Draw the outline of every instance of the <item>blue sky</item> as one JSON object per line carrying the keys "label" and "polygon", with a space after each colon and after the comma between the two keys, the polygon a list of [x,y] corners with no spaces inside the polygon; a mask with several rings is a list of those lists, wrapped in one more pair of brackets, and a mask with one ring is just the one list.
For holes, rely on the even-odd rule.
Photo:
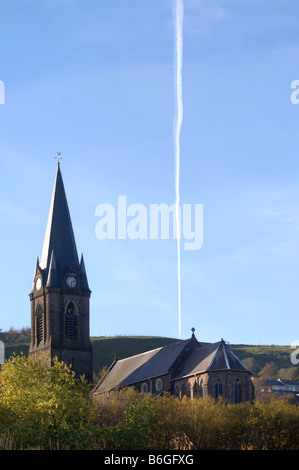
{"label": "blue sky", "polygon": [[[56,169],[56,151],[63,153],[61,166],[79,253],[83,252],[91,290],[91,334],[95,336],[121,334],[178,336],[177,275],[176,241],[172,240],[97,240],[95,208],[103,202],[116,206],[118,196],[125,195],[129,204],[174,203],[174,31],[171,0],[0,0],[1,80],[5,85],[5,104],[0,106],[0,128],[1,304],[1,328],[30,326],[30,293],[36,258],[41,252]],[[298,24],[299,6],[297,1],[268,0],[220,1],[184,0],[183,95],[184,112],[181,139],[180,203],[204,204],[204,242],[201,250],[181,252],[182,298],[182,338],[189,337],[194,326],[199,340],[255,344],[289,344],[298,338],[299,217],[298,150],[299,107],[290,102],[290,83],[298,78],[299,42]]]}

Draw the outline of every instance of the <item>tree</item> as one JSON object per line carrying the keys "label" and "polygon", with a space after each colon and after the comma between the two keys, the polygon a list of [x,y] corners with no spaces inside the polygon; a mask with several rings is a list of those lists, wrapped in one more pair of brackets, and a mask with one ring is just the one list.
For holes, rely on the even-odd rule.
{"label": "tree", "polygon": [[259,368],[256,360],[255,357],[248,357],[242,360],[242,361],[245,366],[249,369],[254,376],[257,374]]}
{"label": "tree", "polygon": [[0,434],[13,436],[16,448],[77,448],[79,444],[84,447],[84,443],[88,440],[90,430],[89,426],[92,409],[92,405],[88,395],[90,390],[86,380],[82,377],[77,379],[74,372],[66,364],[55,359],[50,368],[47,356],[38,358],[34,356],[25,357],[22,353],[20,356],[13,356],[3,365],[0,374],[0,411],[1,415]]}
{"label": "tree", "polygon": [[148,434],[150,427],[150,420],[153,413],[153,400],[150,394],[142,394],[133,388],[128,387],[113,392],[108,396],[104,395],[97,398],[96,406],[97,414],[94,419],[95,426],[94,431],[95,444],[98,449],[138,450],[147,448]]}
{"label": "tree", "polygon": [[273,362],[269,362],[271,363],[266,363],[266,364],[260,372],[258,377],[264,380],[274,380],[278,378],[278,366]]}
{"label": "tree", "polygon": [[278,375],[281,379],[294,380],[299,380],[299,370],[297,366],[293,366],[295,367],[291,367],[282,369],[279,370]]}

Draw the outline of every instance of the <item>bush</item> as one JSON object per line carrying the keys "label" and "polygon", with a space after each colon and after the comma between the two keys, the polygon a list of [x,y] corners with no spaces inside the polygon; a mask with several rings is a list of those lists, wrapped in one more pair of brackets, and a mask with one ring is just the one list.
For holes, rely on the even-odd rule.
{"label": "bush", "polygon": [[0,390],[1,436],[13,436],[15,448],[76,448],[78,443],[84,441],[89,431],[88,425],[91,414],[91,401],[88,396],[90,390],[84,378],[76,379],[73,371],[65,364],[55,359],[51,368],[46,357],[37,359],[33,356],[26,357],[21,355],[10,358],[2,367],[0,375]]}
{"label": "bush", "polygon": [[248,403],[233,405],[219,401],[215,404],[212,398],[190,400],[185,397],[181,400],[168,394],[154,398],[150,395],[142,395],[132,388],[122,389],[113,393],[108,397],[103,397],[96,402],[91,399],[89,386],[83,378],[77,379],[70,368],[56,360],[50,368],[46,358],[37,359],[31,356],[27,358],[21,355],[13,357],[5,363],[0,372],[0,449],[77,449],[138,450],[142,449],[155,450],[212,450],[216,449],[231,450],[253,449],[262,450],[298,450],[299,418],[299,408],[281,399],[277,399],[264,403],[257,401],[252,405]]}

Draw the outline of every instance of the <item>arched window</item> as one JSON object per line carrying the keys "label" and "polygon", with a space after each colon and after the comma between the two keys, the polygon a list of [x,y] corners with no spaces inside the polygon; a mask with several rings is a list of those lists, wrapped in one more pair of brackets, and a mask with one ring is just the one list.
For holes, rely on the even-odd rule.
{"label": "arched window", "polygon": [[218,378],[216,383],[215,384],[215,397],[217,400],[219,396],[222,396],[222,383],[221,383],[219,378]]}
{"label": "arched window", "polygon": [[242,402],[242,390],[241,383],[238,377],[235,382],[235,402],[236,404]]}
{"label": "arched window", "polygon": [[36,330],[37,346],[43,340],[44,336],[43,314],[41,303],[38,303],[36,310]]}
{"label": "arched window", "polygon": [[66,314],[65,330],[67,338],[68,337],[75,337],[76,335],[76,328],[77,324],[75,312],[76,312],[75,306],[73,302],[71,302],[67,305]]}
{"label": "arched window", "polygon": [[199,380],[199,379],[198,377],[196,384],[197,388],[196,389],[196,396],[202,398],[203,396],[203,379]]}
{"label": "arched window", "polygon": [[174,390],[174,395],[179,398],[181,398],[181,387],[179,383],[175,383]]}

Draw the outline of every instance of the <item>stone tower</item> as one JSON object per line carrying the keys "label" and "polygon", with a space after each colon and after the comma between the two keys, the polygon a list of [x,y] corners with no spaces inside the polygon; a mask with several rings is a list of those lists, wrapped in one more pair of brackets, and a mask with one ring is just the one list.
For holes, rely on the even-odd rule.
{"label": "stone tower", "polygon": [[91,292],[88,284],[83,255],[79,263],[79,260],[69,210],[59,163],[57,170],[41,257],[40,261],[37,259],[32,288],[30,295],[31,307],[31,343],[29,353],[33,354],[48,353],[51,360],[55,357],[71,366],[77,375],[84,375],[88,380],[92,382],[92,351],[89,333],[89,304]]}

